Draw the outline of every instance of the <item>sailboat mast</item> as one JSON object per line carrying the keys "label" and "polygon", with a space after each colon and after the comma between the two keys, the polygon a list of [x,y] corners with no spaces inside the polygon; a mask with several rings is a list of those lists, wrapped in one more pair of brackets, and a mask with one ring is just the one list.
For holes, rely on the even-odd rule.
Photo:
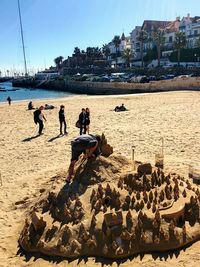
{"label": "sailboat mast", "polygon": [[21,36],[22,42],[23,52],[24,62],[25,72],[25,76],[28,76],[27,68],[26,57],[25,51],[24,40],[23,32],[22,21],[21,14],[20,5],[20,1],[18,0],[18,6],[19,16],[20,24]]}

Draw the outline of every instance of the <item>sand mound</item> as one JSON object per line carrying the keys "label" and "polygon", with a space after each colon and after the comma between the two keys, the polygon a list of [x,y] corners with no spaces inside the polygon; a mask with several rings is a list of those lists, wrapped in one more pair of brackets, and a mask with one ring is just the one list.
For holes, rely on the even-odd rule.
{"label": "sand mound", "polygon": [[101,156],[95,159],[86,160],[83,159],[79,160],[79,162],[76,167],[75,172],[74,181],[80,182],[81,184],[86,185],[100,183],[105,181],[110,182],[118,177],[123,170],[130,169],[130,163],[128,160],[121,156],[111,155],[112,156],[108,157]]}
{"label": "sand mound", "polygon": [[101,256],[115,259],[129,256],[139,252],[156,251],[162,251],[179,248],[198,239],[200,235],[200,224],[199,210],[200,192],[191,182],[177,175],[165,174],[159,169],[140,166],[139,172],[133,170],[133,164],[124,157],[117,155],[112,155],[107,158],[101,157],[84,161],[80,160],[77,165],[73,182],[69,185],[60,186],[59,184],[41,197],[33,206],[27,216],[25,224],[19,239],[20,245],[29,252],[36,251],[48,255],[54,255],[72,258],[83,256]]}

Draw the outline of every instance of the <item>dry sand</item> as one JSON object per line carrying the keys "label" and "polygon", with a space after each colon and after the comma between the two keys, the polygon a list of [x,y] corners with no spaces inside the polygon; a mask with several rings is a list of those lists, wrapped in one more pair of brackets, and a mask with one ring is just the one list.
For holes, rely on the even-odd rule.
{"label": "dry sand", "polygon": [[[47,119],[44,135],[30,139],[37,134],[37,128],[33,122],[32,111],[26,111],[27,102],[14,103],[9,108],[6,103],[0,105],[0,167],[2,186],[0,182],[0,266],[88,266],[117,266],[120,262],[113,262],[100,259],[90,258],[86,260],[75,260],[69,263],[68,261],[33,257],[29,255],[20,255],[18,244],[18,238],[24,222],[25,212],[29,204],[34,198],[40,194],[39,190],[52,183],[50,178],[61,172],[66,172],[70,159],[70,142],[78,133],[75,123],[82,107],[89,107],[91,111],[91,133],[99,133],[104,132],[114,150],[130,158],[131,154],[131,146],[135,145],[135,159],[154,163],[155,153],[162,151],[160,137],[164,137],[165,171],[178,172],[186,176],[188,175],[188,164],[200,162],[200,92],[175,92],[166,93],[113,97],[78,97],[52,100],[47,102],[56,105],[57,109],[44,111]],[[119,266],[169,266],[173,264],[180,266],[200,266],[200,240],[188,248],[174,253],[141,255],[121,262]],[[59,133],[58,112],[60,103],[66,106],[66,113],[69,135],[56,138]],[[111,110],[122,102],[130,111],[120,113],[116,113]],[[34,101],[34,105],[39,106],[47,101]]]}

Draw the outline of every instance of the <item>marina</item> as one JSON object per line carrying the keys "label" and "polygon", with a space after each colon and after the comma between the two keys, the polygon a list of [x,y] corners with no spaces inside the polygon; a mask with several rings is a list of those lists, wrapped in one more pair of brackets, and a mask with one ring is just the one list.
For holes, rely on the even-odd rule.
{"label": "marina", "polygon": [[16,101],[27,100],[27,101],[35,99],[44,99],[55,98],[68,97],[73,95],[72,93],[60,91],[52,90],[44,90],[36,88],[13,88],[11,82],[7,82],[3,83],[0,83],[0,102],[6,102],[7,97],[10,96],[13,101]]}

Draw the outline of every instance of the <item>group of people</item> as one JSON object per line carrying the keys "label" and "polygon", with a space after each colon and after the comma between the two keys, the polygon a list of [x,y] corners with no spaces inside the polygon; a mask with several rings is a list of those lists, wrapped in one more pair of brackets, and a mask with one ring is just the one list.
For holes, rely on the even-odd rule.
{"label": "group of people", "polygon": [[88,133],[89,134],[90,117],[90,112],[89,108],[82,108],[82,110],[80,114],[79,115],[78,122],[78,126],[80,129],[80,135]]}
{"label": "group of people", "polygon": [[[88,133],[89,135],[90,116],[90,112],[89,108],[82,108],[82,110],[80,114],[79,115],[78,121],[80,130],[80,135]],[[45,106],[40,106],[39,108],[34,111],[34,120],[35,124],[39,124],[39,130],[38,134],[41,135],[44,127],[44,121],[46,121],[46,117],[44,116],[43,111],[45,108]],[[65,134],[67,134],[67,125],[65,117],[65,106],[61,104],[60,109],[58,115],[59,116],[60,130],[60,135]],[[34,109],[32,102],[31,100],[28,105],[28,109],[30,110]]]}
{"label": "group of people", "polygon": [[[67,183],[70,183],[72,176],[74,173],[74,168],[76,161],[78,161],[79,157],[83,152],[84,154],[84,158],[92,158],[96,157],[101,154],[100,147],[99,143],[100,145],[101,138],[99,135],[95,135],[89,134],[90,117],[90,113],[89,108],[82,108],[82,110],[80,114],[79,113],[79,118],[78,122],[80,123],[80,135],[71,142],[71,154],[72,152],[71,158],[70,167],[69,165],[68,174],[66,180]],[[40,106],[39,108],[34,111],[34,120],[35,124],[39,124],[39,135],[41,135],[44,127],[44,122],[43,124],[44,119],[46,122],[46,117],[44,116],[43,111],[45,108],[44,106]],[[64,134],[67,134],[67,126],[65,118],[65,107],[66,106],[62,105],[60,107],[59,114],[60,130],[60,134],[62,134],[62,130],[64,125]],[[33,109],[32,103],[31,101],[30,108],[31,109]],[[88,131],[88,134],[85,133]]]}
{"label": "group of people", "polygon": [[[55,107],[53,105],[49,104],[45,104],[44,109],[47,109],[45,110],[50,109],[54,109]],[[31,100],[28,104],[28,110],[32,110],[35,109],[33,105],[33,103]]]}
{"label": "group of people", "polygon": [[[38,134],[41,135],[44,127],[44,122],[42,121],[46,121],[46,117],[44,116],[43,111],[45,108],[44,106],[40,106],[39,108],[35,110],[33,114],[34,116],[34,120],[35,124],[39,124],[39,130]],[[64,110],[65,106],[63,105],[61,105],[60,108],[58,115],[59,115],[60,129],[60,134],[61,136],[63,134],[62,129],[64,125],[64,134],[67,134],[67,126],[65,118],[65,112]],[[31,109],[34,109],[33,106],[31,107],[32,106],[28,107],[29,111]],[[32,103],[31,101],[29,104]]]}
{"label": "group of people", "polygon": [[[71,159],[66,180],[67,183],[70,183],[74,172],[75,163],[77,162],[81,154],[84,154],[83,158],[87,159],[94,158],[95,158],[101,154],[100,146],[101,142],[101,138],[99,135],[95,135],[89,134],[90,116],[90,112],[89,108],[82,108],[81,112],[79,115],[77,123],[79,124],[80,132],[80,136],[76,137],[71,143]],[[44,108],[45,110],[44,106],[39,107],[41,108],[35,110],[34,113],[34,120],[36,124],[39,124],[39,136],[40,134],[41,136],[44,125],[43,120],[47,121],[43,113]],[[65,106],[61,104],[59,112],[60,132],[61,135],[63,133],[63,129],[64,127],[64,134],[67,134],[67,126],[65,118]],[[118,105],[115,109],[116,112],[121,111],[123,111],[128,110],[124,107],[124,103],[119,107]],[[32,105],[31,110],[33,107]]]}
{"label": "group of people", "polygon": [[[79,115],[78,120],[76,124],[79,129],[80,127],[80,135],[71,142],[71,160],[70,165],[68,170],[68,174],[66,180],[69,184],[74,173],[74,168],[76,161],[78,161],[79,156],[83,153],[85,158],[94,158],[101,154],[100,148],[101,138],[99,135],[95,135],[89,134],[90,116],[90,112],[89,108],[82,108],[81,112]],[[39,124],[39,130],[38,134],[41,135],[44,127],[44,121],[46,121],[46,118],[43,113],[43,109],[53,109],[55,106],[45,104],[45,106],[41,106],[34,111],[34,120],[35,124]],[[65,106],[61,104],[58,116],[59,114],[60,130],[60,135],[62,135],[64,129],[64,134],[67,134],[67,124],[65,118]],[[123,104],[120,106],[116,106],[114,110],[117,112],[127,110]],[[31,110],[35,109],[31,100],[28,105],[28,110]],[[8,96],[7,100],[10,106],[11,102],[11,98]]]}

